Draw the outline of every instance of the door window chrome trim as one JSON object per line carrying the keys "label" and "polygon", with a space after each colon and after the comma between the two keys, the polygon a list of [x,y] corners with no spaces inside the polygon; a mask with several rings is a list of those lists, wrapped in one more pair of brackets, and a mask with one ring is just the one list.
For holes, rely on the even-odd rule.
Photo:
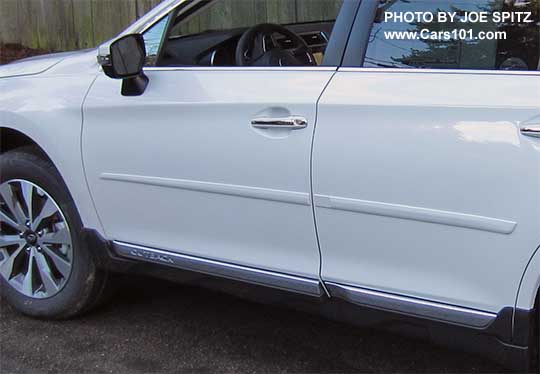
{"label": "door window chrome trim", "polygon": [[154,263],[176,268],[250,283],[273,288],[316,297],[323,297],[323,292],[319,280],[270,271],[244,266],[183,254],[136,245],[118,241],[113,241],[113,249],[116,254],[122,257],[140,261]]}
{"label": "door window chrome trim", "polygon": [[204,66],[184,66],[180,67],[145,67],[144,70],[146,72],[159,71],[219,71],[224,72],[231,71],[229,72],[246,71],[299,71],[297,72],[306,71],[314,71],[335,72],[337,69],[337,67],[331,67],[321,66],[315,67],[311,66],[301,67],[285,67],[279,66],[255,67],[251,66],[237,67],[232,66],[230,67]]}
{"label": "door window chrome trim", "polygon": [[521,76],[540,76],[540,71],[511,71],[483,70],[437,69],[425,69],[403,68],[377,68],[355,67],[340,67],[337,72],[353,72],[376,73],[388,73],[419,74],[457,74],[464,75],[462,74],[475,75],[507,75],[512,76],[516,75]]}
{"label": "door window chrome trim", "polygon": [[476,328],[484,328],[488,326],[497,318],[497,314],[478,310],[465,308],[451,305],[403,296],[372,290],[354,286],[350,286],[332,282],[324,282],[332,297],[339,298],[354,304],[427,319],[435,320],[447,323],[451,323]]}

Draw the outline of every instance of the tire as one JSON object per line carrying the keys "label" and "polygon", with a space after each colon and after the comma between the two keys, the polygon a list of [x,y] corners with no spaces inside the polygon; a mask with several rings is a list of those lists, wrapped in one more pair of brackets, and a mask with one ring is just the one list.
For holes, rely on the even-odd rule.
{"label": "tire", "polygon": [[[70,318],[81,314],[98,305],[105,291],[108,277],[107,272],[98,268],[96,259],[81,239],[82,222],[72,198],[57,170],[49,161],[45,160],[35,148],[24,147],[0,155],[0,214],[0,260],[0,293],[3,299],[23,314],[36,318],[57,320]],[[25,218],[34,217],[33,221],[26,220],[26,231],[18,224]],[[9,245],[8,239],[15,240],[16,244]],[[11,198],[11,205],[5,202]],[[15,202],[19,201],[18,208]]]}

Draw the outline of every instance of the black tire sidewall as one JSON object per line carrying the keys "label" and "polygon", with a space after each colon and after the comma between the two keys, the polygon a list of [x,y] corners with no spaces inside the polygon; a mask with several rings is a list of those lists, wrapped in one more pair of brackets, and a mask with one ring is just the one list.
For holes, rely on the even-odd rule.
{"label": "black tire sidewall", "polygon": [[67,222],[71,233],[73,257],[71,273],[64,287],[54,296],[44,299],[37,299],[25,296],[16,290],[0,275],[0,293],[15,308],[25,314],[39,318],[57,319],[66,318],[80,312],[87,302],[96,278],[96,266],[93,258],[85,247],[81,240],[82,222],[71,197],[62,179],[54,167],[48,162],[29,152],[13,151],[0,156],[0,184],[13,179],[22,179],[33,183],[43,189],[53,198],[60,208]]}

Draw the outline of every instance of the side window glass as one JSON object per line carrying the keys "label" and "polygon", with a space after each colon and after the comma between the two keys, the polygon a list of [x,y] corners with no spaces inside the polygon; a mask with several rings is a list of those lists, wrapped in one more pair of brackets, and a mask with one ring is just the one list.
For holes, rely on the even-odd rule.
{"label": "side window glass", "polygon": [[[539,0],[477,0],[473,1],[459,0],[383,0],[370,36],[364,67],[379,68],[420,68],[443,69],[515,70],[540,70],[540,41]],[[439,13],[447,13],[447,18],[439,18]]]}
{"label": "side window glass", "polygon": [[165,33],[169,18],[169,15],[160,20],[143,34],[146,50],[147,55],[146,66],[155,66],[163,39],[164,33]]}
{"label": "side window glass", "polygon": [[[164,40],[160,60],[157,65],[164,66],[316,66],[321,64],[336,20],[344,0],[215,0],[201,3],[200,7],[185,14],[181,13],[173,19],[170,29]],[[149,54],[159,48],[151,48],[163,33],[165,26],[156,25],[146,37]]]}

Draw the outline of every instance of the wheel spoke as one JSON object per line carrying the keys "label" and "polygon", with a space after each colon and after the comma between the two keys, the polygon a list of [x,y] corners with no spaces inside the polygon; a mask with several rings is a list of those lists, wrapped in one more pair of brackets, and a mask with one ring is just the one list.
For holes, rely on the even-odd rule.
{"label": "wheel spoke", "polygon": [[21,205],[9,184],[4,184],[0,186],[0,194],[7,205],[10,211],[13,215],[19,226],[24,226],[28,218],[26,216],[22,209]]}
{"label": "wheel spoke", "polygon": [[11,218],[6,214],[4,212],[0,211],[0,222],[6,223],[8,225],[15,229],[20,230],[25,230],[26,228],[25,226],[18,223]]}
{"label": "wheel spoke", "polygon": [[17,235],[0,235],[0,247],[5,247],[13,245],[23,245],[25,242],[25,240],[21,238]]}
{"label": "wheel spoke", "polygon": [[46,245],[45,244],[42,248],[46,254],[53,263],[62,276],[67,279],[70,273],[71,268],[71,264],[66,260],[56,253],[56,252]]}
{"label": "wheel spoke", "polygon": [[42,253],[36,252],[35,257],[39,273],[46,293],[53,294],[57,292],[59,288],[55,281],[48,263],[46,259]]}
{"label": "wheel spoke", "polygon": [[27,270],[23,280],[22,286],[22,290],[28,295],[32,295],[34,294],[33,285],[34,284],[33,277],[34,250],[32,248],[29,255]]}
{"label": "wheel spoke", "polygon": [[55,232],[51,232],[46,234],[41,238],[41,242],[43,243],[50,244],[58,244],[69,245],[71,244],[71,240],[69,231],[66,227],[62,227],[62,228]]}
{"label": "wheel spoke", "polygon": [[[18,249],[10,256],[6,256],[4,260],[0,265],[0,272],[6,280],[10,279],[13,271],[13,267],[15,259],[18,257],[21,252],[25,247],[25,245],[20,245]],[[4,251],[5,256],[6,255],[6,251]]]}
{"label": "wheel spoke", "polygon": [[32,184],[28,183],[22,183],[21,181],[21,185],[22,193],[24,198],[28,213],[28,218],[32,223],[33,219],[33,197],[34,187]]}
{"label": "wheel spoke", "polygon": [[32,224],[32,228],[34,231],[37,230],[42,221],[56,213],[58,210],[56,206],[53,201],[49,198],[47,196],[45,203],[42,208],[41,211],[37,217],[33,222]]}

